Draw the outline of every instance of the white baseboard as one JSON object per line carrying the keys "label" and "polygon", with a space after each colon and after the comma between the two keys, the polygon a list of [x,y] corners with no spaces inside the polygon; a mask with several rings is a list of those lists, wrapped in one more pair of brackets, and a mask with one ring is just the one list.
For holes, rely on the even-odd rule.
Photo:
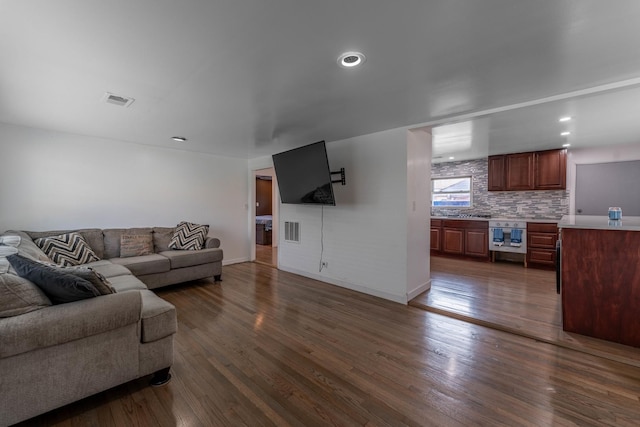
{"label": "white baseboard", "polygon": [[279,264],[278,268],[284,271],[330,284],[362,293],[381,298],[406,305],[408,301],[406,295],[398,295],[374,289],[340,280],[334,279],[316,274],[299,270]]}
{"label": "white baseboard", "polygon": [[425,283],[422,284],[407,293],[407,301],[410,301],[417,296],[431,288],[431,279]]}

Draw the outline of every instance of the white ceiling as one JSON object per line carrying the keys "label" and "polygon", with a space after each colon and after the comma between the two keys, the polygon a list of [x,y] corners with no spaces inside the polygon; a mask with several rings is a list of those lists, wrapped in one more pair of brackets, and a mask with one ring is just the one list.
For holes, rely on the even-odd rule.
{"label": "white ceiling", "polygon": [[[640,97],[640,21],[640,0],[559,0],[518,1],[508,0],[324,0],[320,1],[264,0],[183,0],[176,2],[152,0],[0,0],[0,122],[167,147],[176,147],[169,137],[181,134],[189,139],[180,149],[246,158],[266,155],[323,139],[331,141],[397,127],[452,121],[474,116],[474,142],[477,152],[465,156],[558,147],[564,141],[557,118],[567,112],[576,118],[570,123],[572,147],[638,141],[639,125],[632,112]],[[365,64],[357,69],[341,69],[335,61],[342,52],[357,50],[368,56]],[[123,108],[101,102],[105,91],[136,98],[131,107]],[[538,104],[534,101],[554,96],[565,99]],[[626,88],[601,92],[616,81]],[[574,91],[581,95],[591,88],[597,93],[575,97]]]}

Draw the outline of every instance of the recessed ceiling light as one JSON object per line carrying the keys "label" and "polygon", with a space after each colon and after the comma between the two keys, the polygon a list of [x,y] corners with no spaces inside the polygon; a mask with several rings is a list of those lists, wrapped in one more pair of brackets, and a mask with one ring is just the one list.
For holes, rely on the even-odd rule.
{"label": "recessed ceiling light", "polygon": [[563,136],[567,136],[571,135],[571,132],[567,131],[563,132],[559,135]]}
{"label": "recessed ceiling light", "polygon": [[366,57],[362,53],[358,52],[346,52],[339,56],[338,61],[339,65],[345,68],[352,68],[362,64],[366,61]]}
{"label": "recessed ceiling light", "polygon": [[187,140],[187,138],[179,136],[175,136],[171,137],[171,139],[177,142],[186,142]]}
{"label": "recessed ceiling light", "polygon": [[566,117],[561,117],[559,120],[559,122],[566,122],[571,120],[573,118],[569,116],[564,116]]}
{"label": "recessed ceiling light", "polygon": [[450,156],[449,159],[450,160],[452,160],[456,158],[454,156]]}
{"label": "recessed ceiling light", "polygon": [[564,143],[566,144],[562,144],[562,147],[566,147],[564,148],[569,147],[572,145],[568,143]]}

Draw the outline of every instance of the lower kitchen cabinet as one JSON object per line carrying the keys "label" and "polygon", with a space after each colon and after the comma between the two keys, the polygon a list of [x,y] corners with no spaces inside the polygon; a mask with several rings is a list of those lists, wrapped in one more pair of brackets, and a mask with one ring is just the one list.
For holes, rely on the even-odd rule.
{"label": "lower kitchen cabinet", "polygon": [[465,232],[465,255],[469,256],[480,257],[489,257],[488,242],[488,229],[466,229]]}
{"label": "lower kitchen cabinet", "polygon": [[431,255],[444,255],[456,257],[483,260],[489,260],[488,239],[488,223],[485,221],[463,220],[447,220],[433,219],[431,223]]}
{"label": "lower kitchen cabinet", "polygon": [[432,220],[431,222],[430,241],[430,245],[431,253],[437,252],[441,251],[441,243],[442,227],[441,220],[437,219],[438,220]]}
{"label": "lower kitchen cabinet", "polygon": [[557,223],[543,223],[527,222],[527,264],[529,267],[549,269],[554,269],[556,264],[556,243],[558,236]]}
{"label": "lower kitchen cabinet", "polygon": [[464,230],[456,228],[451,228],[443,227],[443,240],[442,251],[446,253],[451,254],[464,255]]}

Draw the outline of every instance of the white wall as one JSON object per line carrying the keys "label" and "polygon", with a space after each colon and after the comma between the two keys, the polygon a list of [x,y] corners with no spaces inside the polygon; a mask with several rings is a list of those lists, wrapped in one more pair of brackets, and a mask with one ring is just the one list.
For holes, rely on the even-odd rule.
{"label": "white wall", "polygon": [[173,226],[182,220],[210,224],[210,235],[221,238],[225,264],[247,260],[250,255],[246,222],[247,208],[247,160],[230,158],[131,144],[118,141],[46,131],[10,125],[0,124],[0,231],[8,229],[46,230],[93,227],[100,228],[148,226]]}
{"label": "white wall", "polygon": [[[278,263],[280,269],[402,303],[407,303],[408,289],[417,289],[417,283],[409,284],[408,271],[412,271],[412,278],[422,286],[428,283],[429,235],[427,227],[429,219],[428,200],[430,193],[425,191],[424,200],[417,200],[419,212],[415,214],[423,214],[425,234],[408,244],[407,193],[407,129],[395,129],[326,144],[331,170],[346,169],[346,186],[334,185],[336,206],[313,206],[284,204],[280,206],[280,223],[287,221],[300,221],[301,243],[284,242],[284,229],[281,227]],[[418,255],[426,263],[416,268],[424,272],[426,264],[426,274],[416,273],[413,262],[408,263],[407,251],[417,243],[424,255]],[[270,166],[270,158],[259,158],[248,162],[251,170]],[[328,267],[319,272],[321,253],[323,261],[328,262]],[[428,186],[429,175],[428,170],[423,177]],[[324,208],[324,228],[321,220]],[[424,162],[421,168],[424,172]]]}
{"label": "white wall", "polygon": [[431,174],[432,140],[430,130],[415,130],[407,132],[407,198],[406,202],[407,228],[407,297],[409,301],[431,287],[430,276],[430,228],[431,192]]}
{"label": "white wall", "polygon": [[569,210],[569,214],[575,214],[576,165],[581,164],[589,164],[615,162],[625,161],[640,160],[640,143],[629,145],[611,145],[600,147],[577,149],[568,150],[567,171],[567,185],[570,193]]}

